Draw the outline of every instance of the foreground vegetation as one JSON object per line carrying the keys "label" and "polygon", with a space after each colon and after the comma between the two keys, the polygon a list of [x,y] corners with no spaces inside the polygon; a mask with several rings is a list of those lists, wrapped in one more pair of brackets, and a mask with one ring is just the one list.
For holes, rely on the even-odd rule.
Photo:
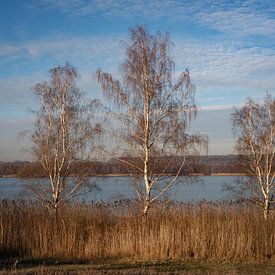
{"label": "foreground vegetation", "polygon": [[221,262],[195,261],[175,261],[171,260],[155,261],[146,261],[112,260],[108,259],[108,260],[99,261],[74,263],[70,262],[64,262],[50,261],[44,262],[40,261],[40,265],[36,266],[39,262],[33,263],[27,266],[22,265],[20,268],[17,266],[4,270],[4,272],[15,274],[98,274],[159,274],[187,274],[191,275],[200,274],[249,274],[253,275],[258,274],[264,275],[265,274],[275,274],[275,263],[261,263],[237,262],[233,263]]}
{"label": "foreground vegetation", "polygon": [[168,260],[173,261],[226,262],[275,263],[275,215],[271,214],[268,220],[264,219],[261,211],[235,205],[201,203],[194,205],[168,203],[164,205],[154,205],[145,224],[142,219],[138,214],[138,207],[135,202],[119,202],[112,204],[80,204],[68,205],[61,210],[59,220],[54,219],[46,209],[34,203],[22,201],[3,201],[0,205],[0,254],[2,269],[6,266],[23,263],[27,261],[45,263],[49,261],[84,261],[84,263],[108,260],[116,261],[147,262]]}

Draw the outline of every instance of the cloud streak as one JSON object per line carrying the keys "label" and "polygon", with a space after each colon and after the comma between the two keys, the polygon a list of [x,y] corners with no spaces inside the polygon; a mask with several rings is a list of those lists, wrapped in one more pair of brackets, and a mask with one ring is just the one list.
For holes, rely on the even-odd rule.
{"label": "cloud streak", "polygon": [[213,11],[209,13],[201,12],[196,16],[200,21],[201,24],[208,26],[216,30],[229,34],[234,34],[238,36],[258,35],[263,36],[275,35],[275,19],[267,17],[265,14],[248,9],[241,8],[228,11]]}
{"label": "cloud streak", "polygon": [[186,21],[186,19],[191,20],[193,24],[202,25],[215,30],[237,36],[256,35],[266,36],[271,35],[275,35],[275,20],[274,16],[275,8],[272,0],[268,1],[247,0],[245,1],[236,0],[230,1],[207,1],[195,0],[191,1],[183,0],[175,0],[171,1],[161,0],[153,0],[149,1],[141,0],[108,0],[104,1],[98,0],[37,0],[29,2],[28,7],[39,9],[54,9],[62,13],[77,16],[100,15],[106,18],[123,18],[138,17],[142,16],[150,20],[166,19],[181,22]]}
{"label": "cloud streak", "polygon": [[199,108],[201,112],[202,111],[213,111],[226,110],[230,110],[234,108],[235,107],[237,107],[232,105],[233,104],[225,104],[223,105],[216,105],[202,106]]}
{"label": "cloud streak", "polygon": [[[176,68],[178,72],[182,71],[187,67],[191,72],[191,76],[200,91],[211,89],[216,90],[216,92],[224,90],[230,91],[249,90],[264,93],[267,89],[273,91],[275,88],[275,80],[274,76],[275,68],[275,50],[255,47],[245,48],[224,44],[215,44],[210,42],[192,41],[179,38],[175,40],[175,46],[172,53],[176,61]],[[92,78],[92,73],[99,67],[107,71],[116,73],[124,57],[124,50],[121,45],[122,36],[103,36],[97,37],[52,38],[28,41],[20,44],[0,44],[1,58],[5,62],[11,62],[16,61],[16,66],[29,67],[35,67],[34,63],[47,59],[49,64],[53,64],[37,73],[41,80],[45,76],[46,70],[55,65],[62,64],[67,60],[73,63],[76,67],[80,67],[80,73],[86,75],[79,83],[87,81],[87,75]],[[26,76],[26,78],[22,77],[8,79],[0,78],[0,101],[3,101],[7,97],[11,98],[27,87],[28,83],[39,77]],[[85,87],[85,83],[81,86]]]}
{"label": "cloud streak", "polygon": [[[110,63],[114,60],[112,58],[117,59],[117,52],[121,49],[119,42],[122,37],[118,36],[114,37],[110,36],[98,37],[66,37],[58,36],[56,37],[47,37],[42,39],[26,41],[22,43],[0,43],[0,56],[1,58],[13,60],[18,59],[36,60],[43,57],[48,56],[54,57],[57,61],[70,60],[78,60],[90,62],[92,61],[105,60]],[[104,57],[108,57],[107,61]]]}
{"label": "cloud streak", "polygon": [[274,73],[275,69],[275,51],[271,49],[261,49],[256,47],[246,48],[241,48],[223,44],[216,44],[196,42],[192,42],[180,40],[176,40],[175,56],[178,64],[187,66],[191,71],[193,77],[199,85],[207,88],[222,87],[226,88],[231,87],[237,87],[259,89],[274,89],[275,87]]}

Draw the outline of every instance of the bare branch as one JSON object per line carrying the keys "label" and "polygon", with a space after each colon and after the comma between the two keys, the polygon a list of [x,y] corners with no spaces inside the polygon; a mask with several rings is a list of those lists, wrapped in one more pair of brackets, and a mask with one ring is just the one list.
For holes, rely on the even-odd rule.
{"label": "bare branch", "polygon": [[[160,184],[160,178],[169,173],[177,158],[183,158],[188,153],[194,153],[196,145],[204,145],[208,142],[203,136],[187,134],[191,120],[196,114],[196,106],[194,98],[195,88],[191,82],[188,69],[181,73],[177,82],[173,84],[174,70],[174,62],[170,55],[170,51],[172,43],[168,35],[163,35],[159,32],[155,35],[150,35],[146,27],[139,26],[131,30],[131,40],[126,49],[125,60],[121,67],[121,81],[115,80],[113,76],[98,69],[96,74],[98,82],[101,86],[103,93],[111,102],[115,104],[112,118],[118,118],[122,129],[115,129],[117,138],[122,142],[127,152],[131,152],[129,159],[125,158],[119,158],[131,170],[137,171],[140,175],[144,191],[140,188],[136,190],[139,197],[143,203],[144,214],[146,214],[151,203],[159,198],[174,182],[182,170],[184,162],[177,164],[177,172],[168,185],[160,191],[159,195],[153,194],[151,190]],[[133,159],[137,160],[137,156],[141,162],[135,163]],[[119,109],[120,113],[116,114]]]}
{"label": "bare branch", "polygon": [[233,128],[235,136],[237,137],[236,144],[236,152],[239,154],[240,160],[247,173],[250,178],[247,183],[248,188],[262,203],[265,218],[266,219],[272,203],[272,199],[274,195],[274,166],[275,144],[275,101],[268,93],[262,105],[250,99],[246,102],[245,106],[235,111],[232,115]]}
{"label": "bare branch", "polygon": [[83,103],[82,95],[77,87],[75,83],[78,76],[77,70],[71,65],[67,63],[64,67],[59,66],[50,70],[51,77],[48,82],[39,83],[33,88],[41,104],[39,111],[35,112],[36,117],[35,128],[32,138],[34,149],[33,153],[37,161],[42,167],[49,179],[50,190],[46,189],[43,184],[37,184],[36,187],[31,189],[44,205],[56,214],[59,206],[67,200],[81,188],[86,181],[87,175],[80,169],[75,176],[69,180],[68,179],[72,162],[79,160],[85,151],[89,149],[90,143],[96,135],[101,134],[101,127],[98,123],[93,123],[94,115],[89,105]]}

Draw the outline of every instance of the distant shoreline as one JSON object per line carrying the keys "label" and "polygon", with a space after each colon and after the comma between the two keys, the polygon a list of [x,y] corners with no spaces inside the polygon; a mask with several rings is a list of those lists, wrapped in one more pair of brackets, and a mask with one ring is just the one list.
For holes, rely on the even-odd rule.
{"label": "distant shoreline", "polygon": [[247,176],[247,174],[243,173],[214,173],[210,174],[210,176]]}
{"label": "distant shoreline", "polygon": [[[213,173],[209,174],[199,173],[193,173],[186,176],[213,176],[217,177],[224,176],[246,176],[246,174],[244,173]],[[87,177],[132,177],[131,175],[127,174],[99,174],[97,175],[92,175]],[[2,175],[0,178],[20,178],[16,175]],[[165,176],[174,176],[171,174],[165,174],[167,175],[162,175]],[[73,177],[76,175],[72,175],[69,177]],[[24,178],[27,179],[28,177]],[[31,178],[30,176],[29,178]]]}

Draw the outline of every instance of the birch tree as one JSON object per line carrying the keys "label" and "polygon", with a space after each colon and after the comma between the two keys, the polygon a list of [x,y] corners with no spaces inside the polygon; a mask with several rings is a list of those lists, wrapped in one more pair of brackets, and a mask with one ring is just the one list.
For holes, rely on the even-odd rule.
{"label": "birch tree", "polygon": [[274,201],[274,187],[275,167],[274,163],[275,145],[275,101],[271,95],[267,95],[263,104],[260,104],[250,99],[246,103],[243,107],[233,113],[232,117],[234,133],[237,138],[235,147],[240,159],[241,164],[246,171],[249,178],[242,183],[241,190],[249,192],[249,195],[254,197],[258,203],[262,206],[265,218],[267,218],[271,206]]}
{"label": "birch tree", "polygon": [[39,163],[48,178],[47,182],[41,182],[37,180],[30,187],[36,197],[52,212],[57,215],[59,207],[78,192],[87,182],[87,177],[88,169],[80,169],[75,176],[69,178],[70,174],[70,168],[74,162],[83,160],[86,151],[91,142],[101,131],[101,125],[93,123],[94,116],[92,111],[93,103],[89,104],[84,104],[82,95],[76,85],[76,80],[78,76],[77,70],[69,63],[64,66],[59,66],[50,70],[50,80],[36,84],[34,90],[41,106],[39,110],[35,112],[35,123],[34,131],[31,137],[33,144],[33,154],[36,162]]}
{"label": "birch tree", "polygon": [[[198,146],[207,145],[207,139],[198,133],[191,134],[187,132],[191,120],[196,116],[197,110],[194,98],[195,88],[191,82],[188,70],[181,72],[175,81],[175,65],[170,53],[172,44],[168,34],[164,35],[159,32],[152,36],[145,27],[139,26],[132,29],[130,43],[126,45],[125,59],[120,69],[121,75],[121,82],[112,75],[98,68],[96,76],[104,94],[113,104],[112,114],[119,126],[116,133],[127,157],[119,158],[128,168],[129,173],[134,176],[138,176],[140,184],[135,187],[143,206],[143,214],[147,216],[150,205],[164,194],[172,185],[183,169],[186,154],[197,152]],[[174,165],[177,171],[173,177],[165,177]]]}

